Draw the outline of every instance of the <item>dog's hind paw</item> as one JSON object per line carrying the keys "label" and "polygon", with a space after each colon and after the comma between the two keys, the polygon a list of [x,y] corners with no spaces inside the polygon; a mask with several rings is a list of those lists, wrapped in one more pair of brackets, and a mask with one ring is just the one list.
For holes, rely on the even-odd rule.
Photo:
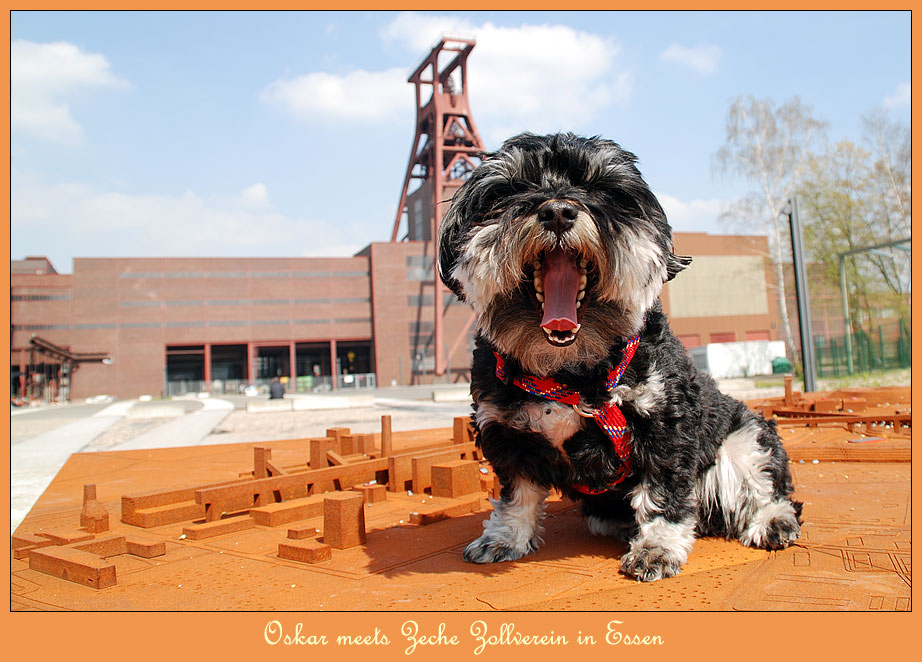
{"label": "dog's hind paw", "polygon": [[623,555],[621,559],[621,572],[643,582],[651,582],[664,578],[668,578],[679,574],[681,567],[679,560],[665,548],[658,546],[642,546],[636,552],[632,550]]}
{"label": "dog's hind paw", "polygon": [[779,550],[788,547],[800,538],[801,532],[799,513],[801,504],[781,501],[771,503],[756,515],[753,521],[740,538],[743,543],[749,546],[770,550]]}
{"label": "dog's hind paw", "polygon": [[590,532],[594,535],[599,535],[612,537],[621,541],[628,542],[636,536],[638,530],[637,525],[633,522],[626,522],[610,519],[605,519],[595,516],[589,516],[587,519],[587,525]]}
{"label": "dog's hind paw", "polygon": [[468,562],[479,563],[491,563],[516,560],[529,553],[533,552],[537,547],[535,541],[529,542],[524,549],[519,549],[488,535],[484,535],[469,544],[463,553],[463,559]]}
{"label": "dog's hind paw", "polygon": [[772,520],[769,525],[763,537],[763,548],[770,550],[778,550],[786,548],[798,540],[801,534],[800,526],[796,520],[788,517],[780,517]]}

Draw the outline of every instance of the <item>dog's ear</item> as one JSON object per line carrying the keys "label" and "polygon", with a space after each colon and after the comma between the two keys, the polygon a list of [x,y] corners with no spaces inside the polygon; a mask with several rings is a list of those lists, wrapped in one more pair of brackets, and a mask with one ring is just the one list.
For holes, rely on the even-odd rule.
{"label": "dog's ear", "polygon": [[437,266],[440,278],[445,285],[457,296],[459,300],[464,301],[464,293],[461,284],[451,275],[457,263],[462,231],[460,215],[453,206],[444,216],[439,229],[437,259]]}
{"label": "dog's ear", "polygon": [[689,256],[680,256],[671,251],[670,251],[667,257],[666,265],[667,273],[666,281],[672,280],[677,274],[688,266],[692,262],[692,258]]}

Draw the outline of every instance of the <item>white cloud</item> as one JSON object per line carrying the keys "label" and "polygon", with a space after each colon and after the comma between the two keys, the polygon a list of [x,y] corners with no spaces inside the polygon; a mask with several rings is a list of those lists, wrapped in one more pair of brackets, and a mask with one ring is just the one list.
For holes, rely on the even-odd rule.
{"label": "white cloud", "polygon": [[722,55],[722,51],[718,46],[702,44],[692,47],[683,46],[677,43],[673,43],[658,55],[661,61],[680,65],[689,69],[700,75],[713,75],[717,71]]}
{"label": "white cloud", "polygon": [[[395,44],[406,49],[414,66],[442,36],[475,37],[477,43],[468,63],[471,82],[470,97],[473,113],[480,127],[489,127],[484,140],[497,142],[514,132],[529,130],[538,132],[573,128],[594,118],[611,105],[625,102],[631,94],[631,74],[618,66],[619,47],[613,40],[560,25],[524,25],[513,28],[498,26],[488,22],[478,25],[456,15],[436,16],[407,12],[398,15],[380,31],[380,37],[386,44]],[[380,119],[413,112],[413,87],[405,81],[412,68],[376,72],[354,71],[341,75],[317,72],[271,83],[261,96],[303,119],[327,118]]]}
{"label": "white cloud", "polygon": [[245,189],[241,193],[241,199],[246,204],[254,206],[264,206],[269,204],[269,199],[267,187],[261,183],[257,183]]}
{"label": "white cloud", "polygon": [[726,229],[722,227],[719,221],[722,212],[727,206],[729,202],[718,199],[684,201],[668,194],[659,193],[655,194],[666,213],[667,219],[675,232],[706,232],[712,234],[727,233]]}
{"label": "white cloud", "polygon": [[426,54],[442,37],[471,38],[477,38],[477,28],[468,20],[456,15],[439,15],[421,14],[413,12],[402,12],[393,20],[381,29],[380,36],[385,42],[400,43],[410,50],[419,52],[420,57]]}
{"label": "white cloud", "polygon": [[12,128],[55,142],[79,142],[83,137],[83,130],[72,116],[69,101],[78,94],[88,90],[113,87],[126,87],[127,83],[112,74],[108,60],[103,55],[88,53],[70,43],[62,42],[41,44],[17,39],[11,46],[11,122]]}
{"label": "white cloud", "polygon": [[344,75],[338,75],[322,72],[314,72],[293,78],[277,80],[269,84],[261,93],[261,99],[280,108],[301,120],[331,119],[364,120],[386,120],[412,112],[413,96],[412,88],[406,81],[407,75],[404,70],[395,68],[379,72],[353,70]]}
{"label": "white cloud", "polygon": [[14,256],[30,254],[48,255],[61,271],[70,266],[59,262],[72,256],[103,257],[130,256],[136,257],[245,256],[349,256],[365,246],[375,229],[358,223],[286,216],[273,208],[265,186],[259,183],[244,190],[241,195],[223,199],[204,197],[192,192],[176,195],[131,194],[103,191],[85,185],[48,183],[38,176],[13,170],[11,212],[11,249]]}
{"label": "white cloud", "polygon": [[576,125],[588,122],[612,105],[626,102],[630,96],[632,81],[630,73],[620,68],[617,61],[621,49],[614,40],[561,25],[522,25],[518,27],[504,27],[487,22],[477,26],[458,16],[432,16],[408,12],[400,14],[382,30],[381,35],[386,42],[403,44],[419,59],[443,36],[475,38],[477,43],[468,63],[471,82],[470,97],[473,113],[481,127],[491,127],[483,138],[497,141],[523,129],[538,132],[572,129]]}
{"label": "white cloud", "polygon": [[911,83],[905,82],[898,84],[897,88],[893,95],[887,96],[883,101],[883,106],[886,108],[891,108],[910,105],[911,101]]}

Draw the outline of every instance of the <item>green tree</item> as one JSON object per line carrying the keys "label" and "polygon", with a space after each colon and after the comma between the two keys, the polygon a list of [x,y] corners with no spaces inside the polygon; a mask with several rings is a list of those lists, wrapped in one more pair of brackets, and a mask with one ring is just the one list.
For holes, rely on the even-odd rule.
{"label": "green tree", "polygon": [[[911,229],[911,150],[908,127],[892,123],[881,113],[872,113],[864,117],[866,149],[844,139],[811,158],[797,192],[802,201],[807,249],[811,261],[822,264],[824,277],[839,288],[839,253],[909,238]],[[908,255],[903,251],[891,248],[855,254],[844,261],[849,288],[847,295],[853,322],[870,322],[887,316],[906,317],[909,311]]]}

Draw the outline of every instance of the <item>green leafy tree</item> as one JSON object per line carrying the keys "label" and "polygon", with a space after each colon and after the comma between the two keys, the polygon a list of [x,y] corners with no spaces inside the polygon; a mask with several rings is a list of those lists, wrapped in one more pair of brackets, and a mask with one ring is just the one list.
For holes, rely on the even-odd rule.
{"label": "green leafy tree", "polygon": [[[908,127],[891,123],[882,113],[876,112],[864,117],[865,148],[845,139],[811,157],[797,192],[802,201],[807,250],[812,261],[821,264],[824,277],[838,290],[839,284],[839,253],[909,238],[911,230],[911,150]],[[889,248],[855,254],[844,261],[849,288],[847,295],[855,326],[888,316],[907,317],[910,286],[908,256],[905,251]]]}

